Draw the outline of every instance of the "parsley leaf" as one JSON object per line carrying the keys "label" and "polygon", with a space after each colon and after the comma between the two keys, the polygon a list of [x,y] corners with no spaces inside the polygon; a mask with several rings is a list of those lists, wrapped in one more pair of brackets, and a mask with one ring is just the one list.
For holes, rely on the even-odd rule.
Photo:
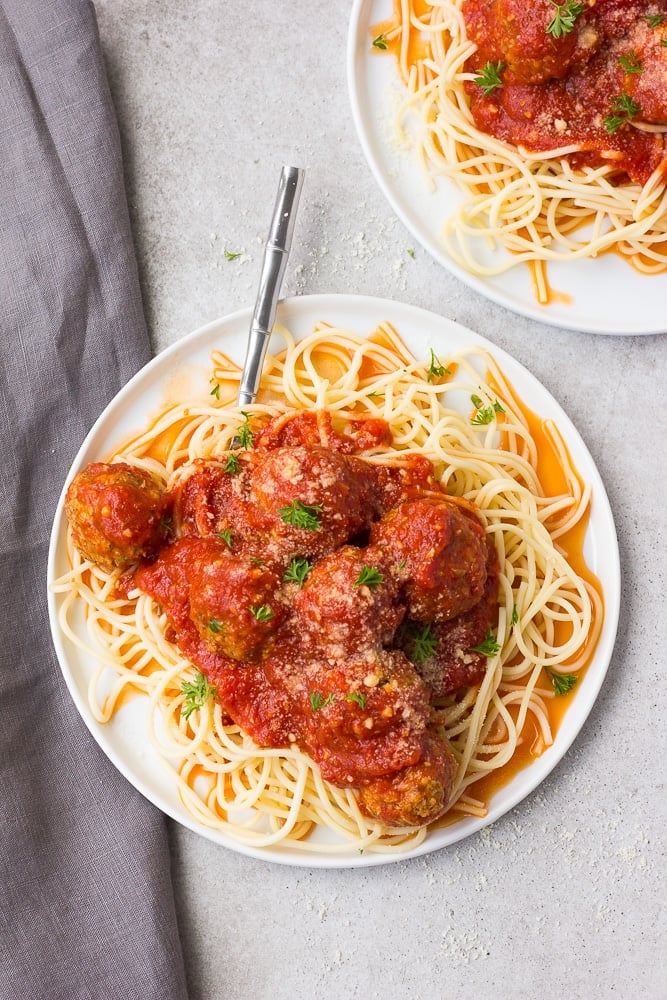
{"label": "parsley leaf", "polygon": [[323,698],[322,694],[318,691],[309,693],[309,699],[312,711],[314,712],[334,703],[336,699],[334,694],[330,693],[326,698]]}
{"label": "parsley leaf", "polygon": [[651,15],[647,15],[643,18],[648,24],[650,28],[656,28],[662,25],[667,15],[663,14],[653,14]]}
{"label": "parsley leaf", "polygon": [[579,16],[585,9],[585,4],[577,2],[574,0],[567,0],[562,4],[557,3],[556,0],[550,0],[551,4],[556,8],[556,13],[546,28],[546,32],[557,39],[569,33],[573,30],[575,22]]}
{"label": "parsley leaf", "polygon": [[430,365],[427,371],[427,381],[430,382],[435,377],[439,378],[440,377],[451,374],[451,370],[441,364],[439,359],[432,348],[430,348]]}
{"label": "parsley leaf", "polygon": [[228,528],[220,532],[215,532],[215,537],[221,540],[231,549],[232,547],[232,538],[233,534],[232,529]]}
{"label": "parsley leaf", "polygon": [[228,261],[232,261],[239,258],[243,255],[243,251],[235,252],[230,251],[225,248],[224,253],[225,259]]}
{"label": "parsley leaf", "polygon": [[489,425],[495,418],[496,414],[505,412],[504,408],[498,400],[487,406],[483,406],[483,400],[475,394],[472,394],[471,400],[477,411],[471,421],[472,425]]}
{"label": "parsley leaf", "polygon": [[347,694],[346,699],[348,701],[356,702],[363,711],[365,707],[367,699],[367,695],[359,691],[354,691]]}
{"label": "parsley leaf", "polygon": [[254,436],[249,426],[250,414],[244,411],[241,411],[244,421],[239,428],[237,434],[241,447],[247,450],[253,446]]}
{"label": "parsley leaf", "polygon": [[311,531],[317,530],[321,524],[321,520],[318,515],[323,509],[322,505],[307,505],[296,499],[290,504],[279,508],[278,513],[283,522],[298,528]]}
{"label": "parsley leaf", "polygon": [[291,561],[289,566],[286,571],[283,578],[285,582],[296,582],[300,588],[303,586],[306,576],[310,573],[312,566],[308,559],[295,557]]}
{"label": "parsley leaf", "polygon": [[372,42],[373,47],[383,51],[387,49],[388,45],[386,37],[384,33],[382,33],[374,38]]}
{"label": "parsley leaf", "polygon": [[605,128],[609,134],[615,133],[620,127],[639,115],[641,112],[641,107],[628,95],[624,93],[614,98],[612,102],[612,110],[616,113],[604,119]]}
{"label": "parsley leaf", "polygon": [[220,389],[220,384],[216,383],[210,392],[210,395],[216,397],[214,398],[219,399]]}
{"label": "parsley leaf", "polygon": [[469,651],[474,652],[478,652],[487,657],[494,657],[500,650],[500,645],[496,640],[491,631],[487,630],[484,640],[479,644],[475,646],[469,647]]}
{"label": "parsley leaf", "polygon": [[374,567],[367,566],[363,566],[357,578],[354,582],[354,586],[356,587],[365,585],[373,589],[384,582],[384,577],[382,573]]}
{"label": "parsley leaf", "polygon": [[505,69],[505,65],[501,60],[494,64],[489,60],[474,81],[480,88],[485,96],[490,96],[497,88],[502,86],[502,79],[500,74]]}
{"label": "parsley leaf", "polygon": [[187,720],[194,711],[203,707],[208,701],[210,697],[214,697],[216,693],[216,688],[210,685],[207,678],[200,672],[197,674],[194,682],[184,681],[181,686],[182,693],[186,696],[181,707],[181,714],[183,718]]}
{"label": "parsley leaf", "polygon": [[574,674],[560,674],[548,668],[544,668],[552,684],[556,696],[563,696],[573,689],[578,680],[578,676]]}
{"label": "parsley leaf", "polygon": [[261,605],[257,607],[249,607],[250,612],[258,622],[266,622],[274,617],[274,613],[268,605]]}
{"label": "parsley leaf", "polygon": [[510,621],[511,626],[518,624],[519,620],[518,608],[514,603],[511,616]]}
{"label": "parsley leaf", "polygon": [[420,627],[414,625],[410,632],[410,647],[412,660],[417,663],[422,663],[434,655],[438,645],[438,640],[432,633],[431,625],[427,624]]}
{"label": "parsley leaf", "polygon": [[211,632],[215,634],[219,634],[223,633],[226,627],[224,622],[222,622],[213,618],[209,620],[208,627]]}
{"label": "parsley leaf", "polygon": [[226,463],[224,467],[224,472],[230,474],[230,475],[235,474],[240,470],[240,464],[238,456],[230,452],[227,458]]}
{"label": "parsley leaf", "polygon": [[642,73],[643,69],[641,61],[635,52],[632,52],[626,55],[619,57],[618,62],[627,74],[638,74]]}

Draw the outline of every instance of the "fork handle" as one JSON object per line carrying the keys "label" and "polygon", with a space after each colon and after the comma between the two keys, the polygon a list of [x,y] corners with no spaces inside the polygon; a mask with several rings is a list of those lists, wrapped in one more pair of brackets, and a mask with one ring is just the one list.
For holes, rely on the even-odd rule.
{"label": "fork handle", "polygon": [[252,403],[256,399],[268,343],[274,322],[279,293],[291,246],[297,208],[304,177],[304,169],[284,165],[281,172],[279,185],[269,233],[265,247],[258,291],[250,328],[245,360],[237,400],[240,406]]}

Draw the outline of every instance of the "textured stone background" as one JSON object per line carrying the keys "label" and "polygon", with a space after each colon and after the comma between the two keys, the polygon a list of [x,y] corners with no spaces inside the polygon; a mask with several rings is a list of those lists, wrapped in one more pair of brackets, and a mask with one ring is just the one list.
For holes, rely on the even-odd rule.
{"label": "textured stone background", "polygon": [[[149,327],[156,352],[221,314],[252,305],[280,167],[287,162],[306,167],[307,175],[283,293],[348,292],[385,296],[424,306],[469,326],[504,348],[531,370],[563,405],[585,439],[606,484],[618,529],[623,569],[622,611],[617,646],[601,695],[572,750],[534,794],[479,836],[420,859],[371,869],[334,871],[276,867],[223,849],[172,823],[170,830],[175,885],[192,1000],[403,997],[418,1000],[504,998],[662,998],[667,982],[664,942],[665,796],[665,461],[665,337],[608,337],[561,331],[512,314],[468,289],[421,250],[396,218],[372,179],[354,132],[345,79],[346,37],[351,3],[342,1],[95,0],[123,141],[129,198]],[[224,251],[244,252],[239,260],[226,261]]]}

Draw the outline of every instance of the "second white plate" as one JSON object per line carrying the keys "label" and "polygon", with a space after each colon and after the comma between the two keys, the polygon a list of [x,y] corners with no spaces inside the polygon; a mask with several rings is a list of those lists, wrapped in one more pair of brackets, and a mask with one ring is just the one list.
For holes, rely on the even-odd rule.
{"label": "second white plate", "polygon": [[392,16],[393,0],[355,0],[350,23],[348,46],[348,82],[353,115],[362,148],[376,181],[396,213],[415,238],[438,262],[479,293],[505,307],[540,322],[591,333],[621,335],[653,334],[667,332],[667,274],[646,276],[638,273],[616,255],[608,254],[595,260],[550,263],[548,273],[551,287],[569,297],[569,302],[554,301],[546,307],[536,303],[529,269],[523,265],[495,277],[479,278],[464,270],[448,256],[440,237],[442,224],[463,197],[453,183],[443,178],[431,191],[415,155],[391,140],[395,133],[394,118],[403,88],[394,58],[372,49],[372,27]]}

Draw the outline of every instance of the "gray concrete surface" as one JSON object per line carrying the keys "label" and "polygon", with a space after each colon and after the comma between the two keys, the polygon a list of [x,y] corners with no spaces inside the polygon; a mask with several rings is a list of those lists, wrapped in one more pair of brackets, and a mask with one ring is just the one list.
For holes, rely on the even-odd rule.
{"label": "gray concrete surface", "polygon": [[[172,823],[170,830],[174,882],[192,1000],[275,1000],[400,997],[415,1000],[484,1000],[661,997],[667,995],[665,895],[665,547],[666,337],[602,337],[558,330],[509,313],[468,289],[417,247],[414,260],[406,252],[414,243],[372,180],[354,132],[346,88],[345,55],[350,2],[343,0],[217,2],[213,0],[96,0],[95,4],[124,146],[128,190],[147,316],[156,352],[214,317],[252,304],[280,166],[291,161],[309,171],[283,293],[339,292],[376,294],[424,306],[476,329],[525,364],[557,398],[579,429],[605,480],[618,529],[624,574],[619,638],[601,695],[569,754],[533,795],[483,833],[457,846],[417,860],[365,870],[309,870],[274,866],[227,851]],[[239,260],[226,261],[224,250],[244,252]]]}

